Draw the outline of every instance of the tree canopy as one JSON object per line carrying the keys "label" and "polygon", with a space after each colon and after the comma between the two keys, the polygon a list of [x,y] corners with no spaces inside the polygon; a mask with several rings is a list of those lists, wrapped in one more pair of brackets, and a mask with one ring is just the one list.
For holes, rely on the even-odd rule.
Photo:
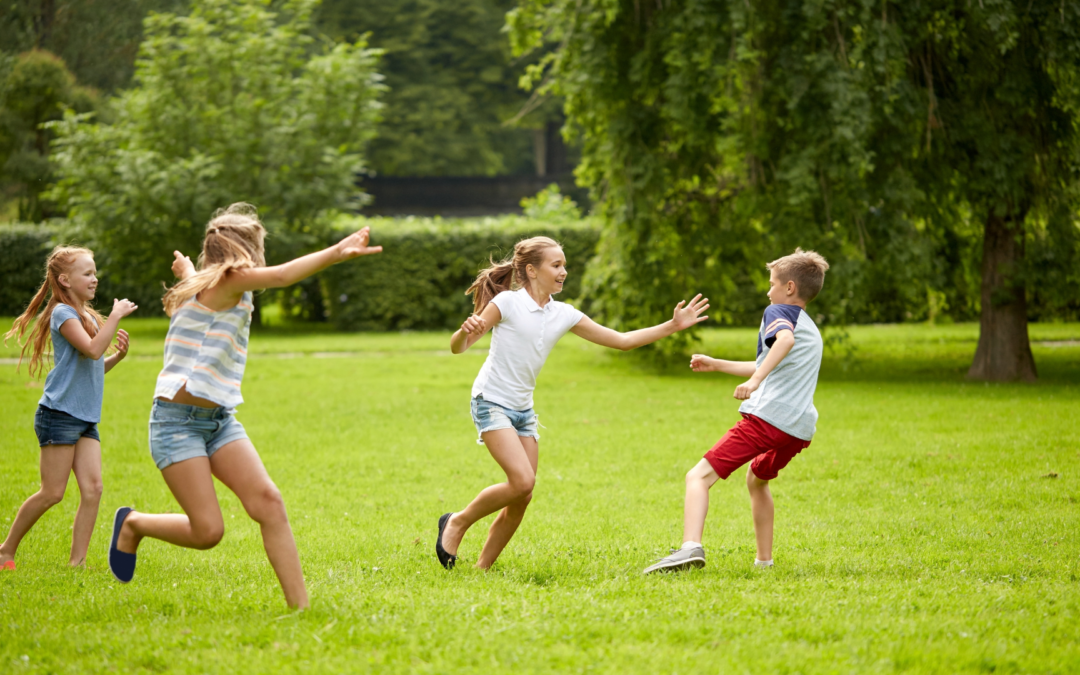
{"label": "tree canopy", "polygon": [[189,15],[158,14],[148,17],[133,86],[113,101],[115,120],[109,125],[72,112],[53,126],[58,135],[54,155],[60,179],[51,196],[68,209],[72,221],[90,243],[99,244],[114,257],[109,266],[135,296],[155,295],[161,281],[170,279],[168,250],[197,251],[208,215],[216,208],[238,200],[258,204],[278,252],[316,232],[326,212],[356,207],[364,199],[354,177],[364,169],[364,146],[373,137],[382,85],[375,70],[378,54],[363,42],[319,43],[311,36],[311,0],[281,2],[276,13],[262,1],[198,0]]}
{"label": "tree canopy", "polygon": [[[360,3],[349,0],[324,0],[317,14],[317,26],[327,35],[354,39],[369,32],[371,45],[386,52],[381,65],[389,90],[384,99],[386,106],[378,137],[371,144],[369,159],[372,169],[385,175],[488,175],[533,172],[532,135],[528,129],[503,125],[524,106],[529,96],[518,87],[521,65],[512,59],[503,29],[506,12],[513,7],[513,0],[463,0],[451,3],[440,0],[388,0]],[[543,117],[536,115],[527,122],[542,125]]]}
{"label": "tree canopy", "polygon": [[[1025,302],[1043,271],[1026,263],[1025,248],[1057,252],[1056,271],[1080,259],[1076,222],[1077,84],[1080,80],[1080,2],[943,0],[914,2],[774,0],[754,3],[701,0],[670,2],[522,0],[510,16],[515,54],[555,46],[528,74],[536,87],[564,97],[569,131],[584,143],[578,179],[593,188],[608,223],[588,285],[595,309],[616,324],[635,325],[660,320],[683,294],[700,289],[714,299],[720,320],[745,321],[764,305],[765,262],[799,246],[816,248],[835,263],[815,312],[828,321],[904,320],[905,307],[947,305],[981,311],[983,327],[979,351],[997,354],[972,375],[996,379],[1034,376],[1027,340]],[[1059,278],[1060,292],[1039,298],[1042,309],[1075,311],[1079,278]],[[1000,339],[1004,349],[984,348],[983,342]]]}

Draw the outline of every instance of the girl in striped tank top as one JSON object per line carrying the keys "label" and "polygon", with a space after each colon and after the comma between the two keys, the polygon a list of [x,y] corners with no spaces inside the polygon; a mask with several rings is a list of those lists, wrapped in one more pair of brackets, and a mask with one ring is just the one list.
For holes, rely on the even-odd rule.
{"label": "girl in striped tank top", "polygon": [[307,607],[308,599],[296,546],[281,495],[236,416],[235,408],[243,402],[240,389],[246,362],[254,290],[289,286],[343,260],[380,252],[382,247],[368,247],[369,228],[365,227],[334,246],[278,266],[265,267],[263,244],[266,232],[253,206],[240,203],[218,211],[208,225],[197,271],[189,259],[176,251],[172,269],[180,280],[164,297],[165,311],[171,318],[166,340],[164,366],[158,378],[150,420],[150,447],[153,458],[185,515],[140,513],[124,506],[116,512],[109,554],[109,568],[120,582],[130,582],[135,570],[136,550],[144,536],[190,548],[210,549],[223,537],[224,522],[214,489],[213,476],[236,494],[248,514],[260,525],[265,549],[290,607]]}

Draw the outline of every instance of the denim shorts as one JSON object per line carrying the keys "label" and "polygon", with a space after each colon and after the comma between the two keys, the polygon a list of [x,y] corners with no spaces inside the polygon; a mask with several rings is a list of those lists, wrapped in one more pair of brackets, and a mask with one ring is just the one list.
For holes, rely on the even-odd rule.
{"label": "denim shorts", "polygon": [[175,463],[198,457],[210,457],[227,443],[248,438],[245,429],[229,410],[223,407],[207,408],[164,401],[155,399],[151,411],[149,426],[149,441],[151,454],[160,471]]}
{"label": "denim shorts", "polygon": [[[521,411],[513,410],[483,399],[482,395],[471,400],[471,411],[472,419],[479,435],[485,432],[512,428],[516,430],[518,436],[532,437],[539,441],[538,427],[539,423],[538,416],[532,408]],[[483,444],[482,438],[478,438],[477,443]]]}
{"label": "denim shorts", "polygon": [[82,437],[87,437],[101,442],[96,423],[87,422],[74,417],[67,413],[39,405],[35,414],[34,429],[39,441],[39,446],[56,445],[74,445]]}

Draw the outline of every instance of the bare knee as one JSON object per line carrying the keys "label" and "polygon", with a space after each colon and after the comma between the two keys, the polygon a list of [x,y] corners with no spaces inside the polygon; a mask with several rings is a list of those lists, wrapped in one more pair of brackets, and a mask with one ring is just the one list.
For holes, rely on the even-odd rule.
{"label": "bare knee", "polygon": [[514,493],[514,501],[517,502],[527,499],[531,500],[531,496],[535,485],[535,475],[531,473],[527,474],[511,476],[509,479],[509,484]]}
{"label": "bare knee", "polygon": [[98,479],[89,481],[85,484],[80,484],[80,493],[82,501],[92,503],[99,503],[103,493],[103,483],[101,479]]}
{"label": "bare knee", "polygon": [[224,533],[224,521],[218,520],[219,521],[197,525],[192,523],[192,547],[201,550],[206,550],[214,547],[222,540]]}
{"label": "bare knee", "polygon": [[259,488],[251,498],[244,502],[245,509],[251,518],[260,524],[273,521],[287,519],[285,507],[281,493],[274,483],[269,482]]}
{"label": "bare knee", "polygon": [[756,493],[768,489],[769,481],[758,478],[751,469],[748,469],[746,482],[748,490],[752,493]]}
{"label": "bare knee", "polygon": [[66,486],[48,487],[43,485],[38,494],[42,502],[48,507],[54,506],[62,501],[65,494]]}

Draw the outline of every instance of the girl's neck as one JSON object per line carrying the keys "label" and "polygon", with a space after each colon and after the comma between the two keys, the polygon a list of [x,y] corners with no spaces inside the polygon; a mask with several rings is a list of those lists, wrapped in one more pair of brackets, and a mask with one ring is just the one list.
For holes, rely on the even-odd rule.
{"label": "girl's neck", "polygon": [[542,296],[536,289],[535,284],[531,283],[525,288],[527,292],[534,301],[542,308],[551,301],[551,294],[547,293]]}

